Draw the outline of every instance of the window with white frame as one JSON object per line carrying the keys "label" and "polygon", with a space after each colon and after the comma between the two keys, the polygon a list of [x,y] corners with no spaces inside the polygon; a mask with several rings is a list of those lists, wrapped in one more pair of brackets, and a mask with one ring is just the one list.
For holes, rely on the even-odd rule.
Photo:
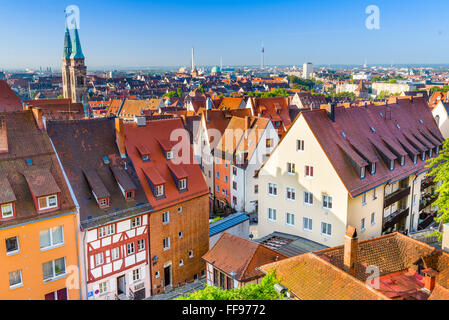
{"label": "window with white frame", "polygon": [[57,227],[51,228],[43,230],[41,230],[39,234],[40,238],[40,246],[41,250],[44,250],[49,249],[53,247],[59,246],[64,244],[63,227],[64,226],[59,226]]}
{"label": "window with white frame", "polygon": [[304,151],[304,140],[297,140],[297,151]]}
{"label": "window with white frame", "polygon": [[184,261],[182,258],[179,262],[179,266],[183,266],[184,265]]}
{"label": "window with white frame", "polygon": [[163,213],[162,216],[162,221],[164,225],[168,224],[170,221],[170,215],[169,211],[167,211]]}
{"label": "window with white frame", "polygon": [[193,250],[190,250],[189,253],[189,258],[193,258],[194,256]]}
{"label": "window with white frame", "polygon": [[304,194],[304,203],[309,205],[313,205],[313,194],[310,192],[305,191]]}
{"label": "window with white frame", "polygon": [[22,286],[22,274],[21,270],[15,270],[17,271],[9,272],[9,284],[11,289],[13,289]]}
{"label": "window with white frame", "polygon": [[108,281],[104,281],[104,282],[99,283],[99,294],[103,294],[108,292]]}
{"label": "window with white frame", "polygon": [[276,209],[269,208],[268,211],[268,220],[273,221],[275,222],[277,219],[277,214]]}
{"label": "window with white frame", "polygon": [[168,160],[172,160],[173,158],[173,152],[172,151],[168,151],[166,154],[166,159]]}
{"label": "window with white frame", "polygon": [[51,281],[58,277],[63,276],[66,274],[66,263],[65,258],[61,258],[54,260],[44,263],[43,264],[43,280],[46,282]]}
{"label": "window with white frame", "polygon": [[131,222],[132,228],[140,227],[142,224],[141,218],[140,216],[138,217],[132,218]]}
{"label": "window with white frame", "polygon": [[14,214],[13,209],[13,204],[11,203],[9,204],[7,204],[1,205],[1,210],[2,218],[4,218],[4,219],[13,217]]}
{"label": "window with white frame", "polygon": [[55,208],[59,207],[58,206],[58,204],[57,195],[53,195],[51,196],[43,197],[38,199],[39,210],[45,210]]}
{"label": "window with white frame", "polygon": [[304,217],[303,220],[303,229],[307,231],[312,231],[312,219]]}
{"label": "window with white frame", "polygon": [[287,200],[295,201],[296,199],[296,192],[294,188],[287,188],[286,190],[286,194]]}
{"label": "window with white frame", "polygon": [[332,228],[331,224],[323,222],[321,224],[321,233],[322,235],[331,236],[332,234]]}
{"label": "window with white frame", "polygon": [[164,251],[170,249],[170,238],[168,237],[169,238],[164,238],[163,241],[163,247]]}
{"label": "window with white frame", "polygon": [[185,190],[187,186],[187,179],[182,179],[180,180],[179,181],[179,189],[181,190]]}
{"label": "window with white frame", "polygon": [[99,253],[95,255],[95,262],[96,266],[103,265],[104,263],[104,255],[103,253]]}
{"label": "window with white frame", "polygon": [[133,270],[133,281],[135,282],[141,280],[141,270],[140,268],[138,269]]}
{"label": "window with white frame", "polygon": [[183,208],[181,205],[179,208],[178,206],[178,210],[177,208],[178,213],[182,213],[183,209]]}
{"label": "window with white frame", "polygon": [[116,260],[120,258],[120,248],[118,247],[111,249],[111,258],[112,260]]}
{"label": "window with white frame", "polygon": [[314,176],[314,173],[313,166],[305,166],[305,177],[309,177],[310,178]]}
{"label": "window with white frame", "polygon": [[327,195],[323,195],[323,208],[328,209],[332,209],[332,197]]}
{"label": "window with white frame", "polygon": [[110,235],[115,233],[115,226],[116,225],[112,224],[110,225],[109,225],[102,227],[99,228],[98,231],[99,238],[102,238]]}
{"label": "window with white frame", "polygon": [[130,242],[132,243],[128,243],[127,246],[127,254],[130,255],[135,253],[135,247],[134,242]]}
{"label": "window with white frame", "polygon": [[373,196],[372,200],[376,200],[377,198],[377,188],[374,188],[373,191]]}
{"label": "window with white frame", "polygon": [[158,185],[160,186],[156,186],[155,189],[155,195],[156,197],[160,197],[164,195],[164,185]]}
{"label": "window with white frame", "polygon": [[277,184],[269,183],[268,186],[268,194],[270,195],[277,196]]}
{"label": "window with white frame", "polygon": [[361,230],[362,232],[366,230],[365,218],[362,218],[361,221]]}
{"label": "window with white frame", "polygon": [[287,163],[287,173],[291,174],[295,174],[296,173],[295,164],[293,163]]}
{"label": "window with white frame", "polygon": [[288,213],[286,213],[286,224],[290,226],[294,226],[295,224],[295,218],[294,214]]}
{"label": "window with white frame", "polygon": [[137,245],[138,251],[141,251],[145,249],[145,241],[146,240],[142,239],[137,241]]}
{"label": "window with white frame", "polygon": [[372,213],[371,216],[371,225],[375,225],[375,213]]}
{"label": "window with white frame", "polygon": [[17,236],[13,237],[11,237],[6,239],[5,241],[6,247],[6,251],[7,255],[11,255],[15,254],[19,252],[19,241]]}
{"label": "window with white frame", "polygon": [[100,207],[103,207],[108,205],[108,199],[106,198],[104,198],[100,200]]}

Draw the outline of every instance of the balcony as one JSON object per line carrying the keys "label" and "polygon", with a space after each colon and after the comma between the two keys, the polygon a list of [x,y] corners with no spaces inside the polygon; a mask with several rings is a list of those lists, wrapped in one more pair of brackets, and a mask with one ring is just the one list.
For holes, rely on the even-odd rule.
{"label": "balcony", "polygon": [[393,227],[396,223],[400,222],[403,218],[408,216],[409,212],[409,208],[405,208],[407,209],[402,209],[398,210],[390,215],[384,219],[384,230]]}
{"label": "balcony", "polygon": [[431,186],[433,186],[435,183],[432,177],[428,178],[425,178],[421,183],[421,190],[424,190]]}
{"label": "balcony", "polygon": [[411,191],[410,185],[409,187],[400,189],[386,196],[385,195],[384,204],[384,208],[385,208],[407,196],[410,195],[410,189]]}
{"label": "balcony", "polygon": [[438,198],[438,194],[425,194],[427,195],[423,196],[421,202],[420,200],[419,210],[420,212],[427,207],[433,204]]}

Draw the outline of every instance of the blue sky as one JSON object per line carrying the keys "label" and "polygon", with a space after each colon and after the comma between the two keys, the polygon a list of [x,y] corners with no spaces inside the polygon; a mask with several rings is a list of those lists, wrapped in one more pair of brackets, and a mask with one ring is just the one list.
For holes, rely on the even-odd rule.
{"label": "blue sky", "polygon": [[[255,0],[166,1],[112,0],[0,0],[0,68],[51,66],[58,69],[61,62],[64,32],[64,9],[69,5],[77,5],[80,9],[80,35],[87,65],[91,68],[100,68],[106,66],[128,67],[145,66],[168,66],[189,65],[191,46],[195,47],[196,61],[199,66],[218,64],[221,55],[224,65],[259,64],[261,40],[265,45],[265,64],[289,64],[300,65],[307,60],[317,64],[362,64],[366,58],[369,64],[412,63],[449,63],[449,0],[402,0],[378,1],[344,0],[335,1],[327,0],[279,0],[275,1]],[[370,5],[377,5],[380,10],[380,30],[368,30],[365,26],[366,15],[365,8]]]}

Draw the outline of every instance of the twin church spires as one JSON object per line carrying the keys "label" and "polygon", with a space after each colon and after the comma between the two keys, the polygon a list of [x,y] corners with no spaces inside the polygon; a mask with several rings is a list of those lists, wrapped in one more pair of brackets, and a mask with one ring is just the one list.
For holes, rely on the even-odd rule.
{"label": "twin church spires", "polygon": [[87,69],[85,65],[85,58],[83,54],[77,26],[75,26],[71,32],[67,26],[66,27],[64,46],[62,70],[63,86],[63,94],[64,98],[70,98],[73,103],[83,103],[87,104],[87,80],[86,82]]}

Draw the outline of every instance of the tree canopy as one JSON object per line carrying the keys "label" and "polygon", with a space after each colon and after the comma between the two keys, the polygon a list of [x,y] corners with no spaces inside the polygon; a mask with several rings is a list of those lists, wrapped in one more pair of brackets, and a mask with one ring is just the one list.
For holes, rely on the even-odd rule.
{"label": "tree canopy", "polygon": [[[434,220],[437,222],[449,223],[449,155],[449,138],[443,144],[443,148],[437,157],[429,159],[426,167],[431,169],[428,174],[428,176],[434,176],[434,181],[437,186],[435,191],[438,195],[437,200],[433,204],[434,206],[438,206],[441,215]],[[440,242],[442,238],[442,234],[437,232]]]}
{"label": "tree canopy", "polygon": [[249,92],[246,94],[250,97],[266,98],[273,97],[288,97],[289,95],[286,89],[282,88],[277,88],[279,89],[274,89],[268,92]]}
{"label": "tree canopy", "polygon": [[171,91],[165,94],[164,93],[164,97],[174,98],[175,97],[182,97],[182,90],[181,88],[177,88],[176,91]]}
{"label": "tree canopy", "polygon": [[279,283],[274,271],[269,272],[259,284],[249,284],[245,287],[228,290],[224,290],[213,286],[209,286],[204,289],[175,299],[176,300],[274,300],[283,299],[284,297],[275,290],[274,286]]}

